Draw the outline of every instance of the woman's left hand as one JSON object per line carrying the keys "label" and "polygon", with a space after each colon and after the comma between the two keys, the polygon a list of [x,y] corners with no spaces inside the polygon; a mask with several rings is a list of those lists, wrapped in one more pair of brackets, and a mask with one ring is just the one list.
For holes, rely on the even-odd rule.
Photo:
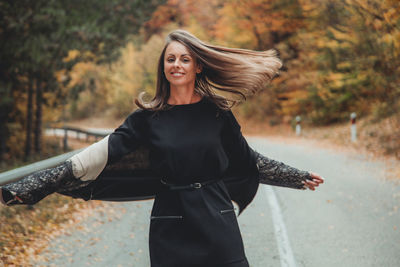
{"label": "woman's left hand", "polygon": [[302,181],[305,186],[305,188],[307,188],[314,191],[316,186],[317,188],[319,185],[320,184],[324,182],[324,180],[320,175],[310,172],[311,180]]}

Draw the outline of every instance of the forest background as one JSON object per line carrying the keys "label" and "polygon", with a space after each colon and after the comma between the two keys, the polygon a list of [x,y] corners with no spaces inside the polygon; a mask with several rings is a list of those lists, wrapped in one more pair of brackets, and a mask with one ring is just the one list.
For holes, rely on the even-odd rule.
{"label": "forest background", "polygon": [[31,1],[0,1],[0,150],[1,168],[7,168],[23,161],[34,160],[49,153],[57,146],[43,137],[43,129],[48,126],[87,118],[100,117],[106,121],[113,120],[120,121],[135,109],[133,102],[140,92],[146,91],[149,97],[154,95],[157,62],[167,33],[178,28],[188,30],[204,41],[219,45],[258,50],[278,49],[284,64],[279,76],[261,92],[250,98],[235,110],[240,118],[271,126],[293,125],[294,116],[301,115],[304,124],[315,127],[337,125],[348,122],[351,111],[356,113],[365,125],[376,125],[364,134],[378,141],[373,145],[381,146],[385,152],[400,156],[400,99],[400,2],[396,0],[237,0],[159,0],[143,1],[139,0]]}
{"label": "forest background", "polygon": [[[279,76],[261,92],[234,109],[245,131],[255,129],[255,133],[266,133],[277,131],[282,135],[292,131],[295,116],[302,115],[303,137],[315,136],[321,139],[337,139],[350,140],[348,116],[355,111],[360,119],[359,140],[354,146],[358,152],[361,147],[400,157],[400,1],[396,0],[124,0],[0,0],[0,171],[63,152],[59,141],[43,136],[44,128],[83,120],[85,125],[98,121],[105,127],[114,126],[135,109],[133,101],[141,91],[146,91],[149,97],[154,94],[157,61],[167,33],[176,28],[186,29],[205,41],[220,45],[258,50],[277,49],[284,63]],[[52,195],[34,206],[0,207],[0,264],[26,266],[31,264],[29,255],[38,255],[45,248],[50,237],[59,234],[61,230],[90,214],[91,207],[103,207],[106,213],[111,209],[102,202],[84,202],[56,195]]]}

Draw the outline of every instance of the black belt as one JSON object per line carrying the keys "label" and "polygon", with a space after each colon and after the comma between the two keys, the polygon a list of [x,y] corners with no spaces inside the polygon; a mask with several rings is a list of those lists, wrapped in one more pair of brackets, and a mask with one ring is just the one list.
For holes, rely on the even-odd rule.
{"label": "black belt", "polygon": [[161,183],[168,187],[168,189],[172,190],[176,190],[195,189],[199,189],[203,187],[211,184],[216,182],[220,180],[221,179],[208,180],[208,181],[192,183],[187,185],[180,185],[172,184],[168,183],[161,179]]}

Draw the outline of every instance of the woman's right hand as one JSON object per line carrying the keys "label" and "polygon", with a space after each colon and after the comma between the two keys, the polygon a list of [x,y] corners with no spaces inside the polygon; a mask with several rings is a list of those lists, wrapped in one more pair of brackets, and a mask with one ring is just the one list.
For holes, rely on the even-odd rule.
{"label": "woman's right hand", "polygon": [[311,178],[311,180],[309,180],[303,181],[304,186],[309,189],[313,191],[315,190],[315,186],[316,187],[320,186],[318,185],[324,182],[324,179],[319,175],[315,173],[311,172],[310,174]]}
{"label": "woman's right hand", "polygon": [[71,162],[68,160],[55,167],[35,172],[20,179],[20,180],[1,186],[1,202],[7,205],[24,204],[33,205],[48,195],[54,193],[59,188],[67,187],[77,182],[82,183],[73,176]]}

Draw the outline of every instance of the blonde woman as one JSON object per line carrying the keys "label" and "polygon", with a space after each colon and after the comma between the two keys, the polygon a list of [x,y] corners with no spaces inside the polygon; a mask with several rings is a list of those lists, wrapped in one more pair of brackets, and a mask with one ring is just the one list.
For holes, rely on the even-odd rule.
{"label": "blonde woman", "polygon": [[[151,218],[149,245],[150,249],[151,266],[221,266],[240,267],[249,266],[245,254],[242,240],[232,202],[233,199],[242,211],[252,200],[260,183],[303,189],[315,189],[323,180],[319,175],[299,170],[268,158],[252,150],[242,135],[239,125],[230,109],[237,101],[222,96],[217,92],[226,92],[243,98],[260,90],[276,75],[282,64],[273,50],[263,52],[214,46],[201,41],[186,31],[177,30],[169,34],[159,60],[156,94],[152,100],[146,103],[141,96],[135,101],[139,108],[128,117],[123,124],[110,135],[54,168],[34,173],[17,182],[4,186],[0,192],[0,199],[8,205],[35,203],[52,192],[84,192],[84,188],[91,188],[91,198],[98,193],[97,199],[118,198],[126,198],[146,195],[155,197]],[[107,186],[98,182],[102,173],[112,173],[121,158],[136,150],[141,146],[148,148],[152,183],[144,185],[146,180],[122,183],[107,180]]]}

